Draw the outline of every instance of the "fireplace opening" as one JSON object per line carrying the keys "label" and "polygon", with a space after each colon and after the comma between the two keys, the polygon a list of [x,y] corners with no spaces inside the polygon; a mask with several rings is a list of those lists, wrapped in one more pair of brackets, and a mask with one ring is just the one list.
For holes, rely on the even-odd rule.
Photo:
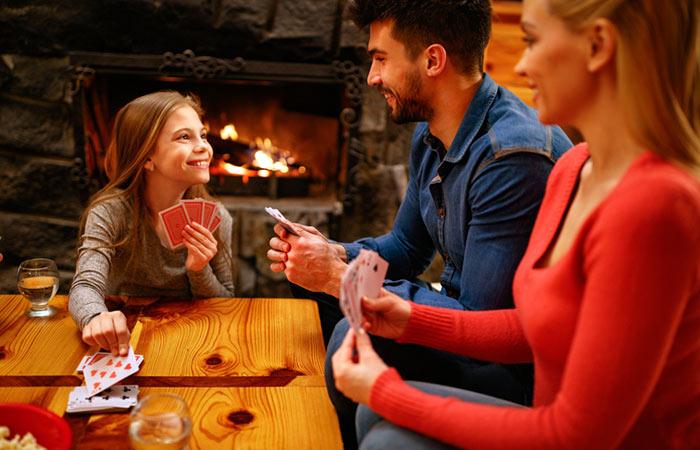
{"label": "fireplace opening", "polygon": [[92,78],[84,91],[83,127],[86,132],[86,160],[89,172],[104,181],[103,164],[104,152],[109,141],[113,119],[120,108],[138,96],[165,89],[194,94],[199,98],[205,111],[203,122],[209,131],[208,139],[214,150],[214,158],[210,167],[211,177],[210,190],[218,195],[257,196],[275,199],[285,197],[311,197],[337,200],[345,182],[344,142],[340,116],[347,103],[344,94],[344,85],[337,83],[296,83],[261,80],[253,81],[195,81],[172,77],[135,77],[131,75],[103,75]]}

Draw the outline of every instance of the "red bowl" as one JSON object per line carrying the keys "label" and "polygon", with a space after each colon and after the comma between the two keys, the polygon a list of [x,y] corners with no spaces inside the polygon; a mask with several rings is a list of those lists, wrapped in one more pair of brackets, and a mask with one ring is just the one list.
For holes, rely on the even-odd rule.
{"label": "red bowl", "polygon": [[0,403],[0,426],[7,426],[10,430],[9,440],[17,434],[24,436],[27,432],[32,433],[38,443],[50,450],[66,450],[70,448],[72,439],[72,433],[70,427],[64,419],[49,410],[35,405],[18,403]]}

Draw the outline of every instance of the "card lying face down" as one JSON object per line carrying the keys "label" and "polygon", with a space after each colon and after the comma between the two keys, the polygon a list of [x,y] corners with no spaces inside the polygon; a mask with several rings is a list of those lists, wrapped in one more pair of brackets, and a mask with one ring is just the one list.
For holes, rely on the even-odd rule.
{"label": "card lying face down", "polygon": [[341,279],[340,295],[339,302],[341,310],[352,327],[358,332],[363,322],[361,303],[363,297],[375,298],[379,296],[388,268],[388,263],[375,252],[363,248],[357,257],[348,266]]}
{"label": "card lying face down", "polygon": [[183,233],[185,226],[194,223],[199,223],[213,233],[218,227],[222,219],[220,214],[217,210],[217,203],[200,199],[189,199],[182,200],[176,205],[159,212],[160,219],[167,236],[167,242],[171,249],[181,248],[184,244]]}

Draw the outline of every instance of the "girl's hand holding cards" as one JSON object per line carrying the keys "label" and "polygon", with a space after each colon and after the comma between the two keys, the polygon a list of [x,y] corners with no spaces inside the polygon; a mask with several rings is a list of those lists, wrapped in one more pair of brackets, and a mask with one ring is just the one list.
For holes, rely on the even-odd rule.
{"label": "girl's hand holding cards", "polygon": [[210,230],[196,222],[193,222],[186,226],[183,232],[183,242],[188,251],[186,266],[187,270],[197,272],[202,270],[217,253],[217,242]]}

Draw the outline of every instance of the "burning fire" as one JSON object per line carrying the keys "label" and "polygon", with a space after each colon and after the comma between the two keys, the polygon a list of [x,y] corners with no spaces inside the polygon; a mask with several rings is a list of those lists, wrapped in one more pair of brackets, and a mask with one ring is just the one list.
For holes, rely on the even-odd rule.
{"label": "burning fire", "polygon": [[[269,177],[273,172],[277,175],[286,176],[303,176],[307,171],[304,166],[290,168],[289,164],[294,164],[294,160],[289,151],[283,150],[275,146],[270,138],[266,138],[256,137],[254,141],[250,143],[250,148],[253,153],[252,159],[250,164],[251,168],[244,166],[239,166],[226,162],[227,158],[221,159],[215,168],[215,172],[224,172],[228,174],[243,177],[243,182],[246,184],[250,176]],[[234,125],[228,124],[220,130],[220,136],[222,140],[227,140],[238,141],[239,135]]]}

